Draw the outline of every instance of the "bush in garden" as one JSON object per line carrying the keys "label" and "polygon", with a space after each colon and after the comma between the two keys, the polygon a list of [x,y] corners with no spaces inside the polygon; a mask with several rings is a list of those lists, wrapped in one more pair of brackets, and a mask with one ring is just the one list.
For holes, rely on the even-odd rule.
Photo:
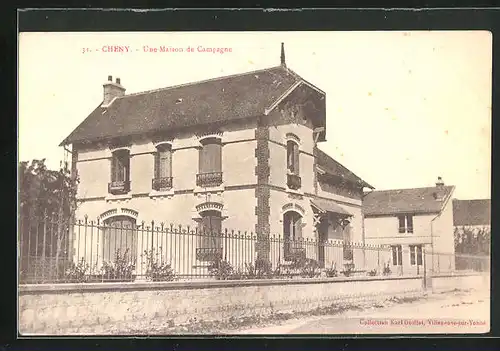
{"label": "bush in garden", "polygon": [[[143,256],[145,258],[147,267],[146,273],[146,277],[152,281],[171,281],[175,279],[175,274],[170,264],[165,261],[160,257],[158,251],[156,254],[154,249],[149,250],[145,250]],[[161,246],[160,249],[161,252]]]}
{"label": "bush in garden", "polygon": [[234,273],[234,270],[232,266],[228,261],[222,260],[216,260],[211,262],[208,268],[209,273],[214,276],[219,280],[225,280]]}
{"label": "bush in garden", "polygon": [[342,273],[347,277],[351,276],[354,272],[355,264],[351,262],[344,264],[344,271]]}
{"label": "bush in garden", "polygon": [[389,263],[385,264],[384,263],[383,273],[382,271],[383,275],[390,275],[391,273],[391,271]]}
{"label": "bush in garden", "polygon": [[121,256],[121,250],[119,249],[116,250],[115,257],[113,262],[104,262],[102,268],[104,279],[117,280],[133,280],[133,276],[132,274],[135,269],[135,264],[129,257],[129,249],[127,248]]}
{"label": "bush in garden", "polygon": [[367,275],[370,276],[376,276],[377,274],[377,269],[375,269],[377,268],[373,269],[367,272]]}
{"label": "bush in garden", "polygon": [[72,261],[71,261],[69,266],[64,273],[64,278],[62,279],[66,282],[83,282],[87,281],[87,274],[89,270],[89,266],[86,262],[84,258],[82,256],[82,259],[76,264]]}
{"label": "bush in garden", "polygon": [[336,264],[334,263],[332,263],[332,267],[328,268],[325,269],[325,273],[327,277],[336,277],[338,276],[338,272],[336,268]]}
{"label": "bush in garden", "polygon": [[260,279],[269,277],[273,276],[272,265],[270,261],[266,259],[261,258],[257,258],[254,264],[250,263],[250,264],[245,263],[246,272],[245,276],[249,279]]}

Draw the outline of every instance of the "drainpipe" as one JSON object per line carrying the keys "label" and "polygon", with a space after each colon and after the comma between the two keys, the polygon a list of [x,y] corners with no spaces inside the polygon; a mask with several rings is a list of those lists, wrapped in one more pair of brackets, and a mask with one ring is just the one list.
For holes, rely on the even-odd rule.
{"label": "drainpipe", "polygon": [[[362,200],[361,209],[362,229],[362,242],[364,247],[366,245],[365,236],[365,222],[364,209],[363,202],[365,197],[372,192],[373,192],[373,189],[365,194],[363,191],[363,187],[362,190],[361,188],[362,192],[361,202]],[[363,263],[366,270],[366,249],[363,249]]]}
{"label": "drainpipe", "polygon": [[440,216],[440,213],[439,213],[431,220],[430,224],[430,228],[431,246],[431,253],[432,261],[431,259],[432,265],[431,270],[433,274],[434,272],[434,251],[433,232],[433,224],[436,219]]}

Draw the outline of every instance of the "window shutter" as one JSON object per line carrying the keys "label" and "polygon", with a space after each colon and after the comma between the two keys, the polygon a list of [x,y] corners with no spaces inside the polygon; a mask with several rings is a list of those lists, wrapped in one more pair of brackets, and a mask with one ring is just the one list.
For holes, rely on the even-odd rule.
{"label": "window shutter", "polygon": [[294,149],[294,154],[293,152],[294,158],[294,172],[297,176],[300,172],[298,171],[300,170],[299,163],[299,148],[298,144],[293,143]]}
{"label": "window shutter", "polygon": [[295,223],[295,240],[300,240],[302,237],[302,218],[298,215],[297,215]]}
{"label": "window shutter", "polygon": [[117,158],[116,154],[113,154],[111,161],[111,182],[117,181]]}
{"label": "window shutter", "polygon": [[392,246],[392,253],[393,265],[398,265],[398,259],[397,261],[398,257],[397,246]]}
{"label": "window shutter", "polygon": [[289,141],[287,144],[287,169],[291,171],[292,172],[294,172],[294,167],[293,162],[294,164],[293,147],[293,143]]}
{"label": "window shutter", "polygon": [[160,176],[160,162],[159,151],[157,151],[154,155],[154,176],[155,178],[159,178]]}
{"label": "window shutter", "polygon": [[422,265],[422,246],[418,245],[420,246],[417,246],[417,265]]}
{"label": "window shutter", "polygon": [[413,232],[413,216],[411,215],[407,215],[406,217],[407,225],[407,229],[409,232]]}
{"label": "window shutter", "polygon": [[409,246],[410,250],[410,261],[411,265],[415,265],[415,246],[411,245]]}
{"label": "window shutter", "polygon": [[206,173],[221,172],[221,164],[222,162],[221,157],[221,153],[222,145],[216,141],[207,143],[203,147],[200,153],[200,173]]}
{"label": "window shutter", "polygon": [[172,175],[171,169],[172,159],[172,154],[171,150],[165,150],[163,154],[163,177],[171,177]]}
{"label": "window shutter", "polygon": [[398,227],[399,233],[404,233],[405,229],[405,216],[398,216],[399,224],[399,229]]}
{"label": "window shutter", "polygon": [[401,245],[399,245],[397,246],[398,254],[398,265],[402,265],[402,249]]}

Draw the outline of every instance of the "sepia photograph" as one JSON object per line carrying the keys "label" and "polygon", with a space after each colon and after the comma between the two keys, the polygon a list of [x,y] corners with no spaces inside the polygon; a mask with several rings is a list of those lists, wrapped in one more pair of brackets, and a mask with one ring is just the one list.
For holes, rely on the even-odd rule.
{"label": "sepia photograph", "polygon": [[273,32],[19,32],[18,40],[18,223],[17,228],[18,330],[21,336],[122,335],[335,335],[482,334],[490,332],[490,280],[492,33],[487,31],[375,31]]}

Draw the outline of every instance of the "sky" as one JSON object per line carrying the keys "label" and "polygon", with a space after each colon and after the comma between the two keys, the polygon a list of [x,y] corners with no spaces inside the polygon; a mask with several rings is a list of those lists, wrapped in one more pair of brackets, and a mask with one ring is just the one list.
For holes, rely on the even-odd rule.
{"label": "sky", "polygon": [[[416,187],[433,186],[439,175],[447,185],[456,185],[454,197],[462,199],[490,198],[491,151],[492,37],[488,31],[373,31],[369,32],[272,32],[70,33],[20,33],[19,40],[18,161],[46,158],[49,167],[57,168],[65,156],[59,143],[75,129],[102,100],[104,83],[108,76],[119,77],[128,94],[276,66],[280,64],[280,44],[284,41],[287,66],[326,93],[327,119],[327,141],[318,146],[378,190]],[[144,47],[161,47],[183,48],[184,52],[144,52]],[[129,46],[131,52],[103,52],[103,46]],[[198,47],[209,48],[230,48],[232,52],[216,53],[198,51]],[[194,52],[187,52],[186,47],[192,47]]]}

